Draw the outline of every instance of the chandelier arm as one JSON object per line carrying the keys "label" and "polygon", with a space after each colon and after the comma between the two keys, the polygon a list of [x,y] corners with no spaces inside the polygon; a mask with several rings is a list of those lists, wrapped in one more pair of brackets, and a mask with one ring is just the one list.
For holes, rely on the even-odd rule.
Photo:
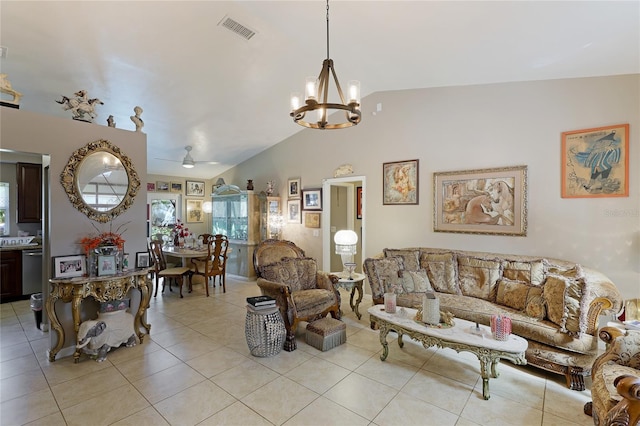
{"label": "chandelier arm", "polygon": [[331,70],[337,90],[338,93],[342,104],[345,104],[345,100],[344,97],[338,78],[334,67],[333,66],[333,62],[331,62]]}

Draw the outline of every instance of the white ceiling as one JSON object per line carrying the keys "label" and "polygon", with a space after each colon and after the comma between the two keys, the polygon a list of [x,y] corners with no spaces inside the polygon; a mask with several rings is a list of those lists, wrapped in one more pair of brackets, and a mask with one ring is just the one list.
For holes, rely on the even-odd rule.
{"label": "white ceiling", "polygon": [[[20,109],[71,118],[54,100],[82,89],[105,103],[97,108],[97,125],[106,125],[106,117],[114,115],[117,128],[136,129],[130,118],[136,105],[143,107],[144,130],[148,138],[148,173],[210,178],[302,130],[289,116],[289,94],[294,91],[302,91],[305,77],[318,74],[326,54],[325,1],[80,1],[0,1],[0,45],[8,48],[8,56],[0,61],[0,72],[7,73],[14,88],[24,94]],[[640,2],[636,1],[508,1],[330,1],[330,54],[343,87],[351,79],[361,80],[364,110],[370,110],[365,96],[380,91],[430,87],[640,73]],[[217,25],[226,15],[258,33],[249,41]],[[192,170],[180,167],[186,144],[194,147],[192,154],[195,160],[218,161],[218,165],[197,164]],[[162,161],[155,158],[174,159],[178,162]]]}

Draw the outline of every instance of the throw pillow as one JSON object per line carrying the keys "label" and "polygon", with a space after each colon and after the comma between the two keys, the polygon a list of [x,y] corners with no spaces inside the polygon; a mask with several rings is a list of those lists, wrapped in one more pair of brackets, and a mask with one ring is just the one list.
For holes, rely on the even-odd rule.
{"label": "throw pillow", "polygon": [[297,266],[292,262],[279,261],[274,263],[262,266],[261,269],[262,277],[266,280],[284,284],[291,287],[296,290],[300,290],[297,287],[299,280]]}
{"label": "throw pillow", "polygon": [[522,261],[505,261],[503,267],[503,277],[515,281],[521,281],[535,285],[541,285],[544,281],[545,276],[544,269],[544,262],[541,260],[528,262]]}
{"label": "throw pillow", "polygon": [[534,318],[538,320],[542,320],[547,316],[545,303],[544,299],[542,295],[542,291],[543,291],[541,287],[531,287],[527,295],[527,298],[525,310],[525,314],[530,317]]}
{"label": "throw pillow", "polygon": [[548,275],[545,281],[543,291],[543,296],[546,306],[548,319],[555,324],[563,328],[566,322],[565,301],[566,290],[568,286],[567,282],[563,277],[554,275]]}
{"label": "throw pillow", "polygon": [[[417,271],[401,271],[400,277],[397,277],[395,284],[395,293],[409,293],[418,292],[423,293],[429,291],[434,291],[429,281],[426,271],[422,269]],[[387,289],[388,291],[393,289]]]}
{"label": "throw pillow", "polygon": [[495,293],[498,280],[501,274],[501,262],[497,260],[488,260],[465,256],[458,256],[458,277],[461,291],[463,295],[470,296],[487,300],[495,300]]}
{"label": "throw pillow", "polygon": [[453,294],[461,294],[460,290],[457,284],[456,275],[457,268],[456,261],[456,255],[453,253],[434,253],[422,252],[420,258],[420,267],[426,269],[429,280],[433,288],[439,292]]}
{"label": "throw pillow", "polygon": [[523,282],[514,281],[506,279],[501,279],[498,284],[496,299],[496,303],[521,311],[525,309],[527,302],[527,297],[531,287]]}
{"label": "throw pillow", "polygon": [[403,262],[401,257],[389,257],[387,258],[367,258],[364,262],[364,269],[370,284],[373,298],[376,299],[382,298],[385,291],[385,281],[398,277],[399,272],[402,268]]}
{"label": "throw pillow", "polygon": [[383,250],[385,257],[401,257],[403,260],[403,269],[411,271],[416,271],[420,269],[419,254],[419,250],[413,249],[390,249],[386,248]]}

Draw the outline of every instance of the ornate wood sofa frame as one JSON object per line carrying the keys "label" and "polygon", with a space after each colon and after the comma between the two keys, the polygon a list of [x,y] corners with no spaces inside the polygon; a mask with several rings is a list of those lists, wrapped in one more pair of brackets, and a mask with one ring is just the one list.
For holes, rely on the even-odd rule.
{"label": "ornate wood sofa frame", "polygon": [[[526,353],[527,362],[536,367],[565,376],[569,388],[576,390],[585,390],[584,377],[591,375],[591,367],[597,356],[597,336],[598,318],[603,310],[620,311],[622,298],[615,286],[607,277],[598,272],[567,261],[530,256],[514,255],[420,247],[421,248],[385,249],[383,254],[364,260],[364,270],[369,280],[374,304],[383,304],[384,280],[398,271],[424,270],[440,301],[440,310],[452,312],[456,317],[488,325],[492,314],[508,314],[512,320],[513,332],[530,343]],[[502,281],[511,282],[503,285],[519,285],[520,280],[530,288],[537,287],[538,294],[542,293],[547,277],[564,275],[580,282],[579,320],[579,328],[575,333],[552,321],[544,313],[539,318],[530,317],[523,308],[516,309],[497,302]],[[423,292],[397,294],[398,306],[416,307],[421,305]],[[542,309],[545,313],[550,300],[545,300],[540,294]],[[561,293],[560,297],[563,303],[567,298]],[[399,259],[395,267],[393,258]]]}

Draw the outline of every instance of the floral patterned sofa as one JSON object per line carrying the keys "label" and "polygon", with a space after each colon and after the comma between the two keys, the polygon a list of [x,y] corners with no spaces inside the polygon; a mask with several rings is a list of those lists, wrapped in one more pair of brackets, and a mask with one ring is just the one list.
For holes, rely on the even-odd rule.
{"label": "floral patterned sofa", "polygon": [[454,250],[423,248],[385,249],[382,255],[364,260],[364,270],[369,280],[374,304],[382,304],[385,291],[392,289],[397,293],[397,306],[420,307],[424,291],[435,291],[440,301],[440,310],[452,312],[456,317],[488,325],[492,314],[507,314],[511,317],[513,333],[527,339],[529,344],[526,354],[528,364],[565,376],[570,389],[585,390],[584,377],[590,375],[592,365],[597,356],[597,335],[598,317],[603,309],[619,312],[623,300],[614,284],[601,273],[571,262],[540,257]]}
{"label": "floral patterned sofa", "polygon": [[608,347],[605,353],[598,357],[592,366],[592,384],[591,393],[593,401],[586,404],[584,410],[586,414],[592,415],[596,426],[614,424],[623,426],[640,424],[640,331],[628,331],[613,327],[603,327],[599,333],[600,338],[607,343]]}

